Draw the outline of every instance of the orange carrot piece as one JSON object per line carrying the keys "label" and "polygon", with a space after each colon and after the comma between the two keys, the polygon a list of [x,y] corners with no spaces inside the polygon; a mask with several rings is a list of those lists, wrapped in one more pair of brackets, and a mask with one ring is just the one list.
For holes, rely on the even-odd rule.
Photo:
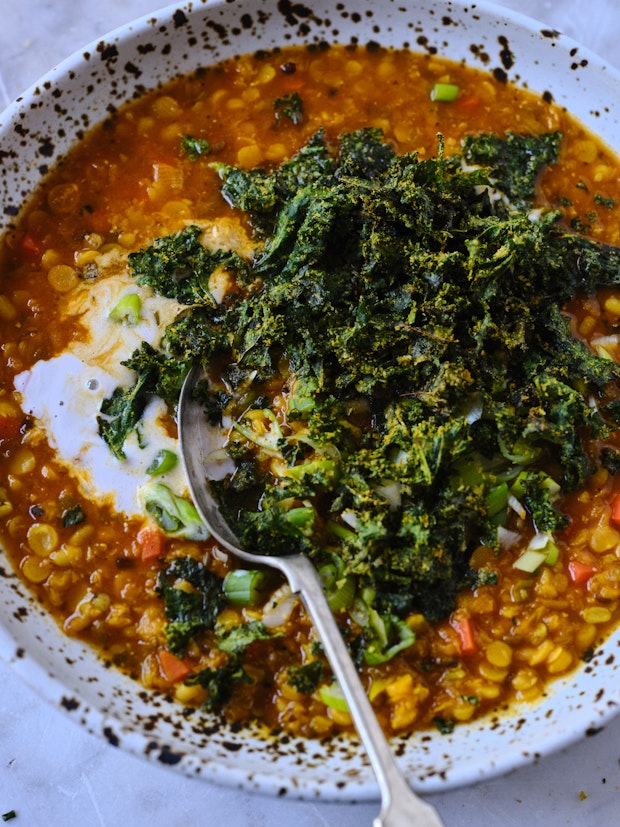
{"label": "orange carrot piece", "polygon": [[457,617],[453,617],[450,622],[457,634],[462,655],[466,655],[473,654],[477,649],[477,645],[475,640],[474,625],[469,617],[461,615]]}
{"label": "orange carrot piece", "polygon": [[460,107],[460,109],[470,113],[480,108],[481,106],[481,102],[480,98],[473,96],[461,98],[455,104]]}
{"label": "orange carrot piece", "polygon": [[615,525],[620,527],[620,494],[617,494],[612,501],[611,506],[611,510],[610,521]]}
{"label": "orange carrot piece", "polygon": [[8,415],[0,415],[0,442],[18,436],[23,421],[20,418]]}
{"label": "orange carrot piece", "polygon": [[593,566],[579,561],[572,560],[568,562],[568,570],[571,581],[576,584],[582,584],[588,581],[597,571]]}
{"label": "orange carrot piece", "polygon": [[22,239],[20,245],[22,251],[27,255],[34,257],[40,256],[43,251],[43,243],[30,234],[26,234]]}
{"label": "orange carrot piece", "polygon": [[157,654],[159,665],[164,677],[170,682],[175,683],[183,680],[188,677],[192,670],[188,663],[165,649],[160,649]]}
{"label": "orange carrot piece", "polygon": [[140,529],[137,535],[137,542],[140,548],[140,557],[143,562],[151,562],[163,555],[164,549],[164,535],[156,526],[150,525],[146,525]]}

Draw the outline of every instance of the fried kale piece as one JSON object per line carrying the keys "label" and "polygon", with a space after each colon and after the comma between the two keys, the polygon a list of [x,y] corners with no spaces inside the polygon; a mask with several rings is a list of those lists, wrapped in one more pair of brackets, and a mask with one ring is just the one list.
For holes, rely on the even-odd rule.
{"label": "fried kale piece", "polygon": [[[557,159],[561,135],[468,137],[461,155],[446,157],[440,140],[436,158],[395,154],[375,128],[342,135],[334,149],[320,130],[294,157],[276,169],[243,170],[213,163],[222,181],[222,194],[231,207],[243,211],[263,243],[253,262],[238,262],[230,252],[203,252],[196,227],[159,241],[130,260],[137,279],[189,307],[165,333],[162,359],[110,406],[107,415],[136,427],[145,393],[162,392],[171,401],[180,376],[191,362],[225,361],[221,382],[200,389],[210,421],[239,416],[282,380],[286,385],[289,422],[296,422],[296,434],[272,440],[268,449],[286,471],[274,477],[252,462],[254,437],[244,426],[230,445],[239,470],[217,486],[221,500],[244,546],[273,554],[306,553],[320,565],[336,553],[341,584],[353,579],[358,599],[385,617],[401,617],[412,608],[438,618],[449,612],[460,588],[473,581],[468,557],[479,542],[498,547],[497,526],[506,524],[506,499],[517,490],[537,530],[553,532],[565,525],[558,495],[581,486],[600,461],[589,448],[592,438],[605,439],[617,426],[619,366],[588,351],[572,334],[561,307],[577,292],[620,283],[620,251],[569,231],[557,210],[533,209],[537,175]],[[215,266],[230,267],[238,276],[239,290],[215,307],[207,283]],[[601,457],[609,467],[618,461],[609,451]],[[178,363],[166,381],[163,364]]]}

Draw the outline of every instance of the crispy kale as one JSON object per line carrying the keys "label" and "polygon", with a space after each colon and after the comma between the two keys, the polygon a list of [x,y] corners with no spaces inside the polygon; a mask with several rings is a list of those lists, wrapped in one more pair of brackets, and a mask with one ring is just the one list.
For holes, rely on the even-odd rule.
{"label": "crispy kale", "polygon": [[182,656],[187,645],[192,638],[201,631],[214,628],[216,617],[226,603],[222,587],[222,580],[210,571],[201,563],[188,557],[174,559],[165,571],[160,572],[156,591],[165,600],[165,609],[168,622],[166,628],[167,643],[173,653]]}
{"label": "crispy kale", "polygon": [[185,135],[181,140],[181,148],[183,151],[191,161],[195,161],[200,158],[210,154],[212,150],[210,143],[205,138],[197,138],[191,135]]}
{"label": "crispy kale", "polygon": [[276,123],[280,123],[283,118],[287,119],[295,125],[301,124],[303,117],[303,102],[298,92],[293,92],[278,98],[274,102],[274,108]]}
{"label": "crispy kale", "polygon": [[249,683],[253,682],[243,664],[248,648],[255,642],[270,639],[272,636],[263,624],[257,621],[251,621],[221,632],[219,636],[218,648],[229,655],[226,661],[220,666],[216,668],[204,668],[188,679],[187,683],[191,685],[199,685],[208,691],[205,706],[209,710],[219,710],[231,697],[235,684],[242,682]]}
{"label": "crispy kale", "polygon": [[324,665],[321,660],[316,659],[303,664],[297,664],[289,667],[287,674],[289,684],[298,692],[304,694],[309,694],[315,691],[323,679]]}
{"label": "crispy kale", "polygon": [[246,269],[243,261],[235,251],[219,250],[211,253],[200,242],[201,229],[196,226],[190,226],[179,232],[156,240],[150,248],[129,255],[129,264],[139,284],[151,286],[155,292],[184,304],[210,301],[209,278],[217,267],[229,268],[240,274]]}
{"label": "crispy kale", "polygon": [[[399,619],[413,609],[435,618],[447,614],[459,589],[473,581],[469,554],[481,542],[498,548],[498,526],[506,525],[510,497],[524,506],[536,531],[554,532],[566,523],[558,505],[560,494],[581,486],[600,460],[591,453],[591,439],[605,439],[618,426],[619,366],[590,352],[572,334],[561,307],[577,292],[620,283],[620,251],[570,232],[558,211],[533,209],[536,181],[542,169],[557,159],[561,136],[481,136],[465,140],[463,154],[445,158],[441,140],[436,158],[395,154],[376,129],[343,135],[334,151],[321,131],[279,168],[246,171],[215,163],[226,202],[243,211],[264,242],[254,261],[241,265],[226,250],[219,254],[203,252],[196,227],[159,241],[131,261],[138,280],[191,306],[165,333],[165,359],[177,360],[181,374],[192,361],[224,363],[221,378],[200,389],[211,422],[229,415],[237,422],[229,447],[238,472],[217,485],[223,505],[245,546],[274,554],[307,553],[320,565],[336,554],[340,562],[339,582],[352,582],[386,629],[383,641],[369,621],[363,636],[376,658],[402,644]],[[207,286],[215,266],[232,267],[240,288],[216,307]],[[144,391],[164,387],[160,365],[137,391],[128,391],[129,423],[138,417]],[[281,385],[287,406],[282,427],[264,400]],[[257,431],[244,412],[263,409],[262,424]],[[618,461],[609,451],[603,455],[608,468]]]}
{"label": "crispy kale", "polygon": [[165,400],[169,405],[174,406],[178,400],[183,381],[191,365],[191,356],[188,362],[186,350],[184,354],[186,358],[175,358],[154,348],[144,341],[139,348],[122,364],[135,372],[137,377],[133,385],[126,387],[117,387],[111,397],[104,399],[100,409],[101,415],[97,418],[99,434],[116,457],[121,460],[125,459],[124,444],[130,433],[136,431],[140,440],[139,424],[145,408],[150,398],[156,395]]}
{"label": "crispy kale", "polygon": [[205,703],[205,708],[210,711],[221,709],[231,697],[235,685],[241,682],[252,683],[252,679],[248,675],[243,666],[243,659],[241,655],[233,655],[222,665],[216,668],[205,668],[187,680],[188,685],[199,685],[207,691],[207,697]]}
{"label": "crispy kale", "polygon": [[541,169],[557,162],[561,140],[561,133],[555,132],[536,136],[532,135],[519,135],[509,132],[504,138],[491,134],[465,137],[463,153],[466,162],[490,167],[490,179],[514,204],[525,205],[534,201],[536,182]]}

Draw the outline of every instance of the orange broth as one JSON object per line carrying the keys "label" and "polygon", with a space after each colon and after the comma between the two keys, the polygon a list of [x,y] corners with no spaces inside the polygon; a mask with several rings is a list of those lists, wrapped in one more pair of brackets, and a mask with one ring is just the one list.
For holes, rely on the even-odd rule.
{"label": "orange broth", "polygon": [[[3,545],[16,569],[68,635],[77,635],[95,647],[103,657],[149,687],[173,695],[182,705],[201,706],[206,690],[185,684],[187,675],[226,660],[207,631],[180,660],[167,653],[163,602],[155,590],[158,573],[173,557],[192,556],[223,576],[235,563],[216,545],[161,537],[153,558],[144,552],[144,518],[117,513],[107,502],[87,499],[33,421],[22,413],[14,376],[59,353],[85,333],[79,316],[66,314],[67,303],[102,256],[111,252],[123,256],[195,221],[215,221],[231,212],[220,196],[218,175],[206,163],[189,160],[179,148],[185,134],[209,140],[211,159],[247,168],[274,165],[288,158],[322,126],[329,140],[359,127],[379,127],[397,152],[417,150],[421,158],[436,155],[439,132],[444,136],[446,156],[458,152],[463,135],[480,132],[542,133],[559,129],[563,135],[560,164],[544,173],[539,183],[539,204],[563,209],[567,222],[578,220],[594,239],[620,244],[620,225],[612,201],[619,196],[620,163],[610,152],[553,102],[474,70],[432,56],[377,49],[331,47],[324,49],[291,49],[234,59],[175,81],[116,112],[69,153],[27,205],[17,229],[5,237],[0,292],[0,529]],[[519,701],[536,701],[550,680],[573,671],[617,624],[620,616],[620,529],[613,520],[612,505],[618,483],[604,470],[564,504],[572,523],[560,538],[560,560],[530,576],[512,567],[517,552],[494,553],[482,547],[474,552],[473,563],[496,571],[499,582],[462,593],[452,616],[434,625],[415,612],[406,620],[417,636],[414,644],[387,663],[362,669],[362,678],[387,733],[429,728],[435,721],[464,722]],[[318,657],[315,634],[301,606],[297,603],[275,631],[284,635],[252,644],[245,665],[252,682],[239,682],[223,712],[233,721],[252,717],[301,735],[323,736],[351,725],[347,711],[325,706],[314,693],[299,694],[287,680],[289,666]],[[618,346],[607,335],[619,329],[620,292],[609,290],[597,297],[577,298],[568,309],[577,335],[590,342],[606,335],[604,347],[611,358],[618,358]],[[294,92],[303,97],[304,117],[300,125],[274,119],[273,100]],[[228,606],[218,619],[226,626],[262,616],[259,609]],[[453,103],[433,102],[428,94],[437,81],[458,84],[459,96]],[[79,503],[86,519],[65,528],[62,515]],[[166,426],[174,434],[172,416]]]}

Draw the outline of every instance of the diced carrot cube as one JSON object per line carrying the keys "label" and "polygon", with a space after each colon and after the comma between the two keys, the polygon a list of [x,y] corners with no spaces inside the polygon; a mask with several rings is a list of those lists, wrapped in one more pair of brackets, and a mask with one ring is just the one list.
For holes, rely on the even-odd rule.
{"label": "diced carrot cube", "polygon": [[6,415],[0,415],[0,442],[18,436],[23,421],[18,417]]}
{"label": "diced carrot cube", "polygon": [[144,525],[137,534],[137,542],[140,549],[140,557],[143,562],[151,562],[163,556],[164,550],[164,535],[156,526],[150,525]]}
{"label": "diced carrot cube", "polygon": [[620,493],[613,498],[611,505],[611,511],[610,520],[615,526],[620,526]]}
{"label": "diced carrot cube", "polygon": [[596,572],[596,568],[588,564],[583,563],[579,561],[571,560],[568,564],[568,569],[569,575],[573,583],[578,584],[582,584],[588,581]]}
{"label": "diced carrot cube", "polygon": [[461,654],[464,655],[473,654],[477,649],[474,631],[474,625],[469,617],[460,615],[451,619],[450,623],[456,632],[459,639]]}
{"label": "diced carrot cube", "polygon": [[192,670],[190,666],[187,662],[165,649],[160,649],[157,654],[159,665],[164,677],[170,682],[175,683],[183,680],[188,677]]}

